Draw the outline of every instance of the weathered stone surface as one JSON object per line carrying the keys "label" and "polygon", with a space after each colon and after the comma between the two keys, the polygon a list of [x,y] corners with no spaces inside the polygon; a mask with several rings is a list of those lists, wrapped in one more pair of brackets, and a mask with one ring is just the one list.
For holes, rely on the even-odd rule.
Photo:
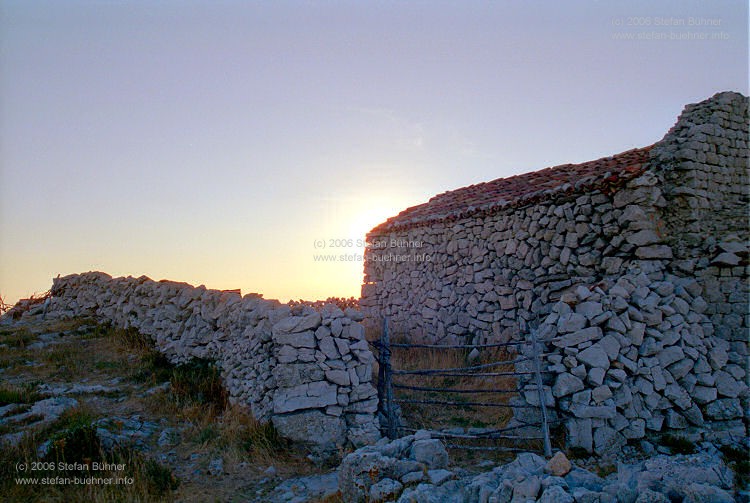
{"label": "weathered stone surface", "polygon": [[290,412],[302,409],[322,408],[328,405],[333,405],[337,403],[337,387],[333,384],[321,381],[277,390],[273,398],[274,412],[278,414]]}
{"label": "weathered stone surface", "polygon": [[603,369],[608,369],[610,361],[606,352],[601,346],[595,344],[583,350],[577,355],[577,359],[590,367],[602,368]]}
{"label": "weathered stone surface", "polygon": [[664,349],[657,354],[661,367],[665,368],[674,363],[678,361],[683,359],[685,355],[682,349],[678,346],[671,346]]}
{"label": "weathered stone surface", "polygon": [[541,486],[541,482],[537,476],[530,476],[517,483],[514,485],[512,495],[513,501],[520,501],[535,500],[540,492]]}
{"label": "weathered stone surface", "polygon": [[447,467],[448,461],[448,455],[442,443],[436,439],[422,439],[414,442],[411,449],[411,457],[415,460],[435,469]]}
{"label": "weathered stone surface", "polygon": [[568,373],[558,374],[557,380],[552,388],[553,395],[556,397],[563,397],[584,389],[584,383],[578,378]]}
{"label": "weathered stone surface", "polygon": [[732,398],[738,397],[746,388],[745,384],[737,380],[728,373],[720,370],[716,372],[716,388],[719,395]]}
{"label": "weathered stone surface", "polygon": [[586,326],[587,320],[585,316],[581,314],[571,312],[560,316],[557,325],[558,331],[563,334],[578,331],[582,329]]}
{"label": "weathered stone surface", "polygon": [[285,415],[273,415],[272,420],[274,426],[281,436],[300,443],[314,446],[318,449],[325,451],[333,449],[338,445],[342,445],[345,439],[346,425],[342,418],[327,415],[317,410],[311,410]]}
{"label": "weathered stone surface", "polygon": [[385,478],[370,487],[369,494],[369,501],[374,503],[395,500],[400,494],[404,486],[398,481],[389,478]]}
{"label": "weathered stone surface", "polygon": [[563,452],[559,451],[545,464],[545,472],[557,477],[563,477],[570,472],[572,465]]}
{"label": "weathered stone surface", "polygon": [[602,331],[600,327],[589,327],[587,328],[568,333],[560,337],[552,343],[559,347],[565,347],[574,346],[588,341],[601,339],[602,335]]}
{"label": "weathered stone surface", "polygon": [[740,257],[733,253],[725,252],[720,254],[712,260],[712,264],[723,266],[735,266],[739,265],[740,261]]}
{"label": "weathered stone surface", "polygon": [[615,417],[616,411],[614,405],[610,406],[609,405],[593,406],[582,404],[573,404],[571,410],[577,418],[590,418],[611,419]]}
{"label": "weathered stone surface", "polygon": [[338,492],[338,479],[336,471],[326,474],[292,478],[286,480],[277,486],[268,497],[268,501],[274,503],[286,503],[292,501],[323,501],[335,497]]}
{"label": "weathered stone surface", "polygon": [[636,232],[626,237],[627,241],[632,244],[640,247],[641,246],[650,245],[655,243],[659,243],[661,239],[653,230],[647,229]]}
{"label": "weathered stone surface", "polygon": [[586,301],[581,303],[576,306],[576,313],[585,316],[589,320],[590,320],[603,313],[603,308],[600,302]]}
{"label": "weathered stone surface", "polygon": [[595,429],[594,434],[594,449],[596,453],[601,455],[604,454],[617,452],[626,442],[625,438],[622,435],[612,428],[608,427],[600,427]]}
{"label": "weathered stone surface", "polygon": [[321,317],[319,313],[313,313],[303,316],[292,316],[281,320],[274,324],[272,330],[274,336],[278,335],[295,333],[300,332],[304,332],[315,328],[320,325]]}
{"label": "weathered stone surface", "polygon": [[427,477],[430,483],[435,486],[439,486],[443,484],[454,477],[453,472],[443,469],[435,469],[427,471]]}
{"label": "weathered stone surface", "polygon": [[572,495],[566,492],[562,487],[558,485],[554,485],[549,487],[544,490],[541,496],[538,501],[540,503],[574,503],[574,499]]}
{"label": "weathered stone surface", "polygon": [[739,399],[733,398],[735,399],[719,399],[709,404],[706,408],[706,415],[711,419],[724,421],[742,417],[743,413]]}
{"label": "weathered stone surface", "polygon": [[715,387],[696,386],[693,391],[691,396],[697,403],[701,404],[705,404],[711,402],[717,398],[717,391]]}

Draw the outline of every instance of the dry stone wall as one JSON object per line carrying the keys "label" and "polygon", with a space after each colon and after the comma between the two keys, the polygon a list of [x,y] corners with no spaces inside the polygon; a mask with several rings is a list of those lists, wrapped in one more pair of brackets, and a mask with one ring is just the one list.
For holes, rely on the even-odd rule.
{"label": "dry stone wall", "polygon": [[166,281],[155,282],[145,277],[113,278],[99,271],[54,279],[47,315],[61,317],[92,316],[122,328],[132,327],[153,339],[157,348],[174,363],[186,362],[193,358],[213,359],[219,367],[231,401],[248,407],[257,419],[272,422],[283,436],[310,445],[315,451],[330,452],[349,443],[358,446],[374,442],[380,437],[374,415],[377,408],[376,392],[371,383],[373,357],[368,347],[359,313],[348,308],[346,313],[334,305],[327,305],[318,310],[304,305],[292,307],[251,294],[246,296]]}
{"label": "dry stone wall", "polygon": [[[659,430],[699,428],[706,435],[745,434],[747,414],[748,300],[748,98],[736,93],[721,93],[702,103],[688,106],[664,139],[648,149],[647,161],[636,175],[593,187],[562,187],[532,204],[512,205],[480,215],[429,222],[423,225],[383,227],[369,237],[361,304],[368,324],[375,325],[386,315],[392,327],[414,339],[442,343],[496,343],[528,336],[519,329],[523,321],[538,328],[549,343],[547,403],[567,417],[571,443],[601,452]],[[529,419],[517,408],[516,419]],[[528,402],[539,400],[529,393]]]}

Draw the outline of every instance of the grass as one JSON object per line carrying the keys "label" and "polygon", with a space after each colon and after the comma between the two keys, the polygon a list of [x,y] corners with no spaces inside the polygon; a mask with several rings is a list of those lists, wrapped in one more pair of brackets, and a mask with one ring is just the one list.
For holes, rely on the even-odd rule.
{"label": "grass", "polygon": [[[195,360],[176,366],[155,349],[152,339],[134,330],[92,325],[91,319],[30,323],[0,332],[0,341],[20,341],[0,347],[0,363],[3,367],[3,382],[0,386],[0,400],[7,403],[29,404],[44,397],[35,391],[41,382],[53,386],[81,383],[111,385],[114,377],[119,383],[117,392],[77,395],[80,406],[52,423],[26,425],[6,424],[0,426],[0,435],[22,429],[24,436],[17,447],[0,447],[0,501],[169,501],[175,498],[185,501],[223,501],[266,478],[261,467],[275,466],[278,478],[318,473],[321,468],[306,459],[307,452],[298,451],[278,435],[272,424],[256,421],[247,409],[228,403],[228,396],[222,384],[219,368],[209,360]],[[156,452],[175,451],[169,459],[188,460],[198,453],[195,469],[204,472],[209,460],[219,457],[224,459],[225,476],[184,479],[176,491],[177,480],[169,469],[143,454],[127,449],[105,450],[93,424],[101,417],[128,417],[134,413],[173,431],[170,447],[155,447],[159,431],[147,440]],[[36,449],[47,440],[49,444],[48,461],[95,460],[126,463],[125,471],[95,473],[103,477],[130,477],[132,483],[127,486],[50,486],[30,488],[15,484],[16,470],[2,471],[20,462],[38,461]],[[35,340],[37,335],[52,332],[66,335],[44,348],[29,350],[25,345]],[[147,394],[146,390],[167,381],[170,387]],[[190,461],[179,461],[176,469],[191,470]],[[34,473],[38,477],[61,475],[53,470]],[[25,383],[13,386],[4,379]]]}
{"label": "grass", "polygon": [[695,452],[696,448],[694,442],[681,437],[670,434],[661,435],[660,441],[660,445],[668,448],[675,454],[691,454]]}
{"label": "grass", "polygon": [[26,404],[33,403],[45,397],[37,392],[33,385],[20,385],[2,384],[0,387],[0,406],[8,405],[13,403]]}
{"label": "grass", "polygon": [[5,344],[11,348],[18,349],[23,349],[28,345],[33,342],[36,338],[27,327],[23,327],[16,329],[4,329],[0,331],[0,344]]}
{"label": "grass", "polygon": [[145,399],[146,409],[153,415],[171,417],[189,426],[182,434],[199,451],[222,455],[229,464],[247,462],[257,465],[270,464],[291,466],[296,470],[300,468],[288,441],[281,438],[271,423],[257,421],[246,409],[228,404],[228,394],[223,385],[218,367],[210,360],[196,359],[177,365],[172,365],[163,354],[154,349],[152,340],[134,330],[113,329],[114,337],[118,343],[139,357],[139,362],[130,378],[137,382],[144,382],[154,385],[165,382],[170,382],[169,392],[153,394]]}
{"label": "grass", "polygon": [[[474,403],[507,404],[511,397],[516,396],[517,382],[514,376],[477,376],[393,375],[393,384],[417,387],[450,389],[456,391],[415,390],[394,388],[395,399],[428,400],[461,404]],[[512,417],[512,409],[505,407],[401,403],[403,421],[412,429],[443,429],[455,427],[502,429]],[[486,364],[514,359],[505,348],[483,348],[477,361],[469,361],[467,349],[401,348],[392,348],[392,368],[402,370],[465,368],[469,366]],[[541,448],[540,442],[535,440],[523,441],[506,439],[498,440],[478,440],[450,439],[451,444],[484,447],[500,446],[507,447]],[[498,451],[482,451],[481,456],[468,449],[455,449],[450,453],[456,462],[471,461],[478,456],[484,459],[491,457],[501,461],[508,456]],[[504,364],[476,371],[482,373],[514,371],[513,364]],[[403,337],[394,336],[392,342],[406,342]],[[468,390],[478,390],[471,393],[456,392]],[[497,390],[509,390],[498,394]]]}
{"label": "grass", "polygon": [[171,380],[173,366],[163,354],[153,349],[148,349],[141,354],[140,363],[130,377],[131,381],[138,382],[149,383],[151,386]]}
{"label": "grass", "polygon": [[201,359],[194,359],[187,363],[178,365],[173,368],[170,379],[171,387],[178,404],[187,405],[196,403],[212,410],[216,413],[224,410],[228,403],[228,395],[222,383],[218,367],[210,361]]}
{"label": "grass", "polygon": [[[104,450],[93,425],[96,415],[83,406],[68,411],[53,423],[35,431],[28,431],[17,446],[6,446],[0,450],[0,493],[5,501],[60,501],[73,502],[172,501],[171,493],[179,483],[170,470],[140,453],[129,449]],[[22,476],[31,477],[37,480],[54,477],[95,477],[101,480],[109,480],[112,485],[98,484],[76,484],[26,485],[17,483],[17,478]],[[37,456],[37,446],[46,440],[50,443],[49,451],[41,460]],[[108,469],[94,471],[92,462],[109,463]],[[88,466],[90,470],[81,470],[72,463]],[[26,470],[19,470],[17,466],[25,466]],[[35,471],[28,471],[31,466],[35,467]]]}
{"label": "grass", "polygon": [[721,451],[727,464],[733,471],[735,475],[735,485],[740,488],[747,488],[750,484],[750,460],[745,449],[740,448],[729,445],[725,445],[720,448]]}

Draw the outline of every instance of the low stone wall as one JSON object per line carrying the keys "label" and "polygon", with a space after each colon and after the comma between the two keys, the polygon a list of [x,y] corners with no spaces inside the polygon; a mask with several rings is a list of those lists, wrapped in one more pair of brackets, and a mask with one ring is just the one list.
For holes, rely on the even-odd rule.
{"label": "low stone wall", "polygon": [[132,327],[153,338],[157,349],[173,363],[185,362],[193,358],[213,359],[219,367],[231,401],[248,407],[257,419],[272,422],[283,437],[309,444],[315,451],[328,452],[350,443],[357,447],[380,439],[375,415],[377,404],[376,390],[371,385],[373,357],[366,342],[358,311],[350,309],[345,312],[331,304],[318,310],[303,305],[292,307],[252,294],[242,297],[237,293],[225,292],[168,281],[157,282],[145,277],[114,278],[101,272],[91,272],[54,279],[47,315],[60,317],[91,316],[122,328]]}

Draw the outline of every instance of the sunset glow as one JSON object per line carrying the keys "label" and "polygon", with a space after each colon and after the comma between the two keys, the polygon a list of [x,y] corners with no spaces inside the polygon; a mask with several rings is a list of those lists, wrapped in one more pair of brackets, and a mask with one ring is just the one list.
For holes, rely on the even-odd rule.
{"label": "sunset glow", "polygon": [[[387,218],[447,190],[562,163],[580,162],[651,143],[670,127],[683,106],[728,88],[747,93],[747,5],[743,2],[545,2],[447,3],[315,2],[71,2],[5,1],[0,20],[0,295],[10,301],[49,289],[52,277],[98,269],[110,274],[172,279],[220,289],[240,289],[283,300],[359,296],[363,262],[342,256],[362,254],[366,232]],[[720,18],[722,36],[709,41],[630,40],[615,29],[612,20],[630,16]]]}

